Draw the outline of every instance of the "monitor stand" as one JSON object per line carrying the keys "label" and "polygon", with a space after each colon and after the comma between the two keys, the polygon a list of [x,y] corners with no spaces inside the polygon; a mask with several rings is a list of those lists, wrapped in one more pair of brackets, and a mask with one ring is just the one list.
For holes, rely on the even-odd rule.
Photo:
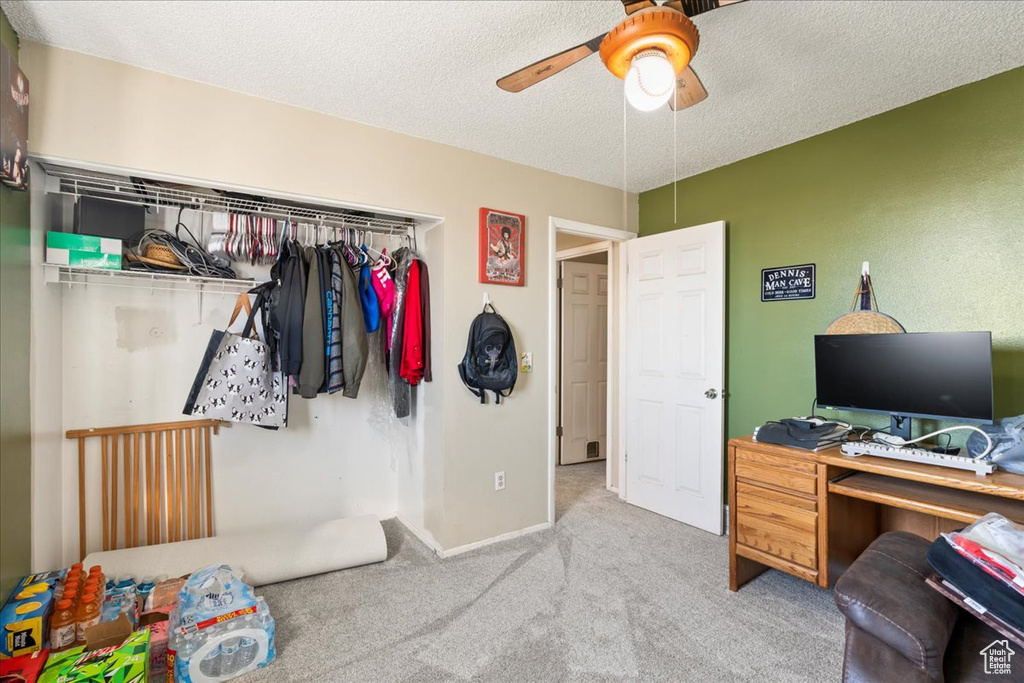
{"label": "monitor stand", "polygon": [[894,436],[897,436],[909,441],[911,438],[911,429],[912,419],[908,416],[895,414],[891,414],[890,428],[889,433]]}

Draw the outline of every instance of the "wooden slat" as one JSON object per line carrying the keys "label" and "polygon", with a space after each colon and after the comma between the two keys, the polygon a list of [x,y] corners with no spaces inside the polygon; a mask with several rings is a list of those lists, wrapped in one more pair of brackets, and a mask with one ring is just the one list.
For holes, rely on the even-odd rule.
{"label": "wooden slat", "polygon": [[71,430],[66,431],[66,439],[85,437],[131,434],[170,429],[180,429],[204,426],[219,426],[222,421],[206,419],[174,422],[156,423],[112,427]]}
{"label": "wooden slat", "polygon": [[111,528],[110,532],[112,549],[117,549],[117,525],[118,491],[117,487],[118,481],[118,475],[119,439],[116,435],[112,440],[112,455],[111,466],[112,470],[111,485]]}
{"label": "wooden slat", "polygon": [[201,489],[200,485],[201,467],[200,462],[202,458],[201,447],[201,436],[199,428],[193,428],[192,433],[194,437],[195,445],[194,451],[195,459],[193,463],[194,499],[194,518],[193,527],[194,529],[193,538],[197,538],[201,537],[201,508],[202,502]]}
{"label": "wooden slat", "polygon": [[194,495],[193,488],[194,456],[193,447],[192,430],[187,429],[182,431],[185,439],[186,459],[185,457],[186,467],[185,489],[186,489],[184,522],[186,538],[190,539],[194,538],[193,534],[194,514]]}
{"label": "wooden slat", "polygon": [[133,501],[132,510],[133,547],[139,547],[140,493],[140,439],[141,433],[135,432],[133,435],[133,484],[132,499]]}
{"label": "wooden slat", "polygon": [[133,547],[132,543],[131,520],[131,446],[132,444],[130,434],[123,434],[123,442],[124,490],[125,547],[129,548]]}
{"label": "wooden slat", "polygon": [[86,469],[85,450],[86,446],[84,437],[78,438],[79,486],[78,494],[79,498],[79,550],[80,558],[84,558],[86,554],[86,504],[85,489]]}
{"label": "wooden slat", "polygon": [[211,479],[212,475],[211,442],[211,427],[202,427],[205,439],[205,484],[206,506],[206,531],[205,536],[209,537],[213,535],[212,505],[212,484]]}
{"label": "wooden slat", "polygon": [[166,532],[165,538],[169,543],[173,538],[172,532],[173,506],[173,492],[174,482],[172,469],[173,465],[173,434],[171,430],[164,431],[165,437],[166,451],[164,455],[166,476],[164,501]]}
{"label": "wooden slat", "polygon": [[155,438],[154,461],[154,499],[153,503],[154,531],[154,543],[158,544],[163,542],[161,533],[162,501],[163,475],[162,452],[162,446],[163,440],[161,432],[155,432]]}
{"label": "wooden slat", "polygon": [[182,503],[183,499],[182,482],[184,471],[184,434],[183,430],[177,430],[175,449],[176,457],[175,508],[175,541],[182,541],[182,511],[183,507]]}
{"label": "wooden slat", "polygon": [[109,485],[108,481],[109,475],[109,437],[104,435],[101,439],[101,476],[102,498],[102,532],[103,550],[106,551],[110,550],[109,525],[110,514],[109,509]]}
{"label": "wooden slat", "polygon": [[153,432],[145,432],[146,446],[146,488],[145,503],[144,507],[146,523],[146,545],[151,545],[154,543],[153,536],[153,509],[154,487],[153,478],[154,464],[153,460],[154,456],[153,451]]}

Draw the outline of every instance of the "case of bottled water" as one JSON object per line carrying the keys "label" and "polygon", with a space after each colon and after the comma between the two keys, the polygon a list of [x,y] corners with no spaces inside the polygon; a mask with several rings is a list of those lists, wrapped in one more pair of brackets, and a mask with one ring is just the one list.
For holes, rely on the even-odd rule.
{"label": "case of bottled water", "polygon": [[242,580],[240,575],[226,565],[213,565],[194,572],[179,592],[179,600],[171,614],[168,650],[168,666],[173,659],[174,682],[179,683],[205,683],[228,680],[258,667],[267,666],[275,657],[274,638],[275,624],[263,599],[255,595],[252,588]]}

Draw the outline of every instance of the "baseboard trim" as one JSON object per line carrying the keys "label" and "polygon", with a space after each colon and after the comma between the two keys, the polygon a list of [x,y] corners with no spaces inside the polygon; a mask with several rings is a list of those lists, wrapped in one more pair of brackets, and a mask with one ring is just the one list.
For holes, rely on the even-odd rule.
{"label": "baseboard trim", "polygon": [[420,541],[436,554],[440,555],[443,550],[440,545],[434,538],[431,533],[410,521],[401,514],[396,512],[393,516],[397,520]]}
{"label": "baseboard trim", "polygon": [[496,543],[509,540],[540,531],[552,528],[551,522],[545,522],[525,528],[449,549],[444,549],[434,538],[432,534],[413,523],[401,514],[397,512],[390,516],[395,518],[423,543],[442,559],[458,555]]}
{"label": "baseboard trim", "polygon": [[443,558],[446,558],[458,555],[493,544],[505,541],[552,528],[551,522],[544,522],[542,523],[482,540],[445,550],[439,550],[438,555]]}

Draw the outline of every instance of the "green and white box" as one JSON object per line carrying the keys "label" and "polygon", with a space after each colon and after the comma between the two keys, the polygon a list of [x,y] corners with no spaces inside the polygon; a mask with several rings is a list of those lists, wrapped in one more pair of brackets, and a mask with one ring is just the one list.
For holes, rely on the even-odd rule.
{"label": "green and white box", "polygon": [[48,231],[47,236],[46,263],[51,264],[83,268],[92,268],[112,270],[121,270],[122,240],[55,231]]}

